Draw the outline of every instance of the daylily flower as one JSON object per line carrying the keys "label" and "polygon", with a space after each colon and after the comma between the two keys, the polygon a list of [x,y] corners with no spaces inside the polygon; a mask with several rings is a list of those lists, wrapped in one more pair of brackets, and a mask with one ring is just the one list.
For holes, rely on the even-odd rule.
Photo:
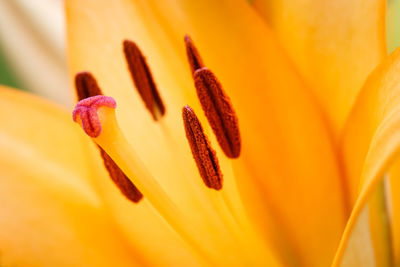
{"label": "daylily flower", "polygon": [[242,0],[200,1],[87,1],[71,0],[66,2],[68,60],[71,76],[81,100],[74,109],[74,125],[70,111],[28,94],[2,88],[0,100],[0,147],[5,153],[0,153],[0,261],[2,265],[79,266],[141,265],[162,266],[230,265],[241,266],[392,266],[400,263],[400,214],[397,152],[400,148],[400,73],[400,50],[396,50],[387,58],[384,31],[385,2],[380,0],[336,1],[306,0],[279,1],[253,1],[253,6]]}

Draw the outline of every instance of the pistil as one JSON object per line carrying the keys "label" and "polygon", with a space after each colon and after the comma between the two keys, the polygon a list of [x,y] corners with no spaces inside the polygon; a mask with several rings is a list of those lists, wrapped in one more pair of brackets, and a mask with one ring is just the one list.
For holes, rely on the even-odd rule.
{"label": "pistil", "polygon": [[[103,162],[110,177],[114,183],[119,189],[122,194],[128,199],[134,202],[134,203],[138,203],[143,197],[142,193],[136,187],[123,172],[111,158],[102,148],[98,146]],[[75,75],[75,83],[76,91],[79,101],[93,96],[102,95],[102,92],[96,80],[90,72],[81,72]]]}

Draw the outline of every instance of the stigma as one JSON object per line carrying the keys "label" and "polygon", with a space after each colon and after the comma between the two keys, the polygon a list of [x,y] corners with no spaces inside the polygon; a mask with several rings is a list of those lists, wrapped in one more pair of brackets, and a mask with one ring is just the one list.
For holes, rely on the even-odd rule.
{"label": "stigma", "polygon": [[100,95],[90,97],[82,100],[77,103],[75,108],[73,111],[73,120],[81,124],[83,129],[87,135],[93,138],[97,138],[101,134],[102,130],[102,125],[99,119],[98,113],[98,109],[102,107],[106,107],[116,109],[116,101],[111,97]]}

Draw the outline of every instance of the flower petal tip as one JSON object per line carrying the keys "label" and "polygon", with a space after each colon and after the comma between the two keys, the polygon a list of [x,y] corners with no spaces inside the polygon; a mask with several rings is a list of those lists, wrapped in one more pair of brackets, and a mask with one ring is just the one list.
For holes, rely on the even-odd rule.
{"label": "flower petal tip", "polygon": [[77,103],[73,112],[73,120],[77,123],[79,118],[82,126],[86,134],[93,138],[97,137],[101,134],[102,128],[97,112],[98,108],[103,107],[116,108],[116,101],[111,97],[100,95],[90,97],[82,100]]}

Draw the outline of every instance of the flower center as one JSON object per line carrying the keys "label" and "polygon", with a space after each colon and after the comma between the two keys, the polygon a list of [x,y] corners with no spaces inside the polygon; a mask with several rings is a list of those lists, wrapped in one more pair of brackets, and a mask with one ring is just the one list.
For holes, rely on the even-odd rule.
{"label": "flower center", "polygon": [[[111,178],[123,195],[133,202],[139,202],[144,196],[158,212],[172,227],[186,241],[199,252],[204,259],[212,264],[222,261],[209,246],[209,240],[198,233],[206,233],[206,227],[200,222],[196,216],[187,216],[183,208],[175,203],[163,188],[147,169],[129,143],[119,127],[115,114],[116,102],[112,97],[104,96],[94,77],[88,72],[81,72],[76,75],[75,84],[79,100],[73,112],[73,118],[84,130],[98,146],[106,168]],[[199,207],[204,207],[205,213],[212,216],[205,216],[208,227],[218,227],[216,232],[225,238],[214,247],[227,249],[233,253],[243,255],[243,263],[250,265],[262,265],[263,259],[256,258],[252,255],[263,255],[266,249],[262,241],[252,229],[251,224],[243,210],[241,201],[234,180],[234,176],[226,158],[221,158],[221,165],[225,172],[225,184],[223,189],[223,177],[218,158],[207,137],[200,122],[195,113],[189,106],[185,106],[182,111],[183,124],[191,151],[201,177],[206,186],[215,190],[199,191],[202,203]],[[214,73],[205,66],[197,50],[189,36],[185,36],[186,49],[189,63],[194,81],[194,85],[203,110],[222,150],[228,158],[239,158],[241,147],[241,142],[237,116],[228,97]],[[148,65],[141,51],[133,41],[124,40],[123,49],[128,68],[136,88],[145,105],[154,120],[163,125],[166,108],[161,98]],[[255,246],[249,247],[249,242]],[[177,158],[176,163],[181,159]]]}
{"label": "flower center", "polygon": [[[240,156],[241,141],[237,117],[229,98],[223,89],[221,84],[212,71],[205,67],[200,55],[191,38],[187,34],[184,39],[189,63],[192,72],[194,83],[201,105],[217,139],[219,144],[227,157],[236,158]],[[222,189],[222,175],[216,154],[204,133],[201,125],[194,112],[190,107],[186,106],[183,110],[183,119],[186,133],[192,153],[201,176],[207,187],[218,190]],[[133,81],[146,107],[155,121],[160,121],[166,110],[146,60],[136,43],[129,40],[123,40],[123,52]],[[95,138],[101,133],[101,124],[98,120],[97,113],[98,104],[113,105],[113,98],[100,97],[102,92],[95,78],[88,72],[81,72],[76,75],[75,80],[76,92],[80,101],[74,111],[74,120],[76,120],[76,114],[79,113],[83,128],[88,135]],[[104,164],[112,180],[126,197],[137,203],[143,196],[137,188],[104,150],[99,147]]]}

